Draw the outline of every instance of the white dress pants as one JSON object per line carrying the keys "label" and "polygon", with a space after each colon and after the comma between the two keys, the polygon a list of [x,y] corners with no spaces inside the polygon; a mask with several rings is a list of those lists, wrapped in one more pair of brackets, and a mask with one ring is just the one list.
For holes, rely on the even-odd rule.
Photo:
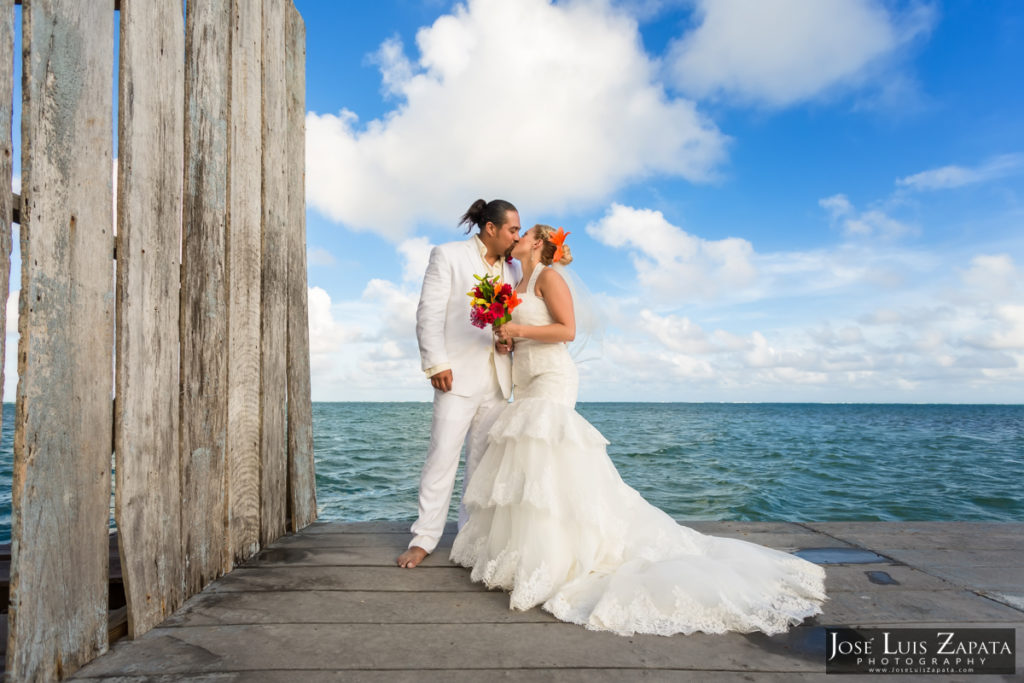
{"label": "white dress pants", "polygon": [[[491,381],[487,389],[474,396],[467,397],[435,390],[430,443],[421,476],[419,492],[418,518],[411,528],[414,537],[408,547],[419,546],[429,553],[434,551],[442,536],[454,487],[460,455],[464,443],[466,448],[466,461],[463,484],[463,493],[486,448],[488,432],[501,411],[508,403],[501,391],[493,365],[490,365]],[[460,502],[458,525],[460,529],[468,520],[468,513]]]}

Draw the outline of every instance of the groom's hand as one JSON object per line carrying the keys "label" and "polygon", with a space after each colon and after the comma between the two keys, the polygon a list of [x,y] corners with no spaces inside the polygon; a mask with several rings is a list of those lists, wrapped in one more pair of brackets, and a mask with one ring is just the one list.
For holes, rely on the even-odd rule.
{"label": "groom's hand", "polygon": [[433,375],[429,378],[434,389],[444,392],[450,391],[452,387],[453,376],[451,370],[447,369]]}

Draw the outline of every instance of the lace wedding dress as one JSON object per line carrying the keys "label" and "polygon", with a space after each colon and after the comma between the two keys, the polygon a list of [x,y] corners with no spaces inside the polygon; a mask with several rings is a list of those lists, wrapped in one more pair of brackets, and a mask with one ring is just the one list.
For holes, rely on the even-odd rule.
{"label": "lace wedding dress", "polygon": [[[825,597],[823,568],[791,555],[744,541],[708,536],[679,524],[623,482],[606,452],[607,440],[574,409],[579,376],[565,346],[517,338],[513,366],[514,400],[496,421],[489,434],[489,444],[463,497],[471,517],[454,541],[450,560],[472,569],[471,578],[493,588],[511,590],[511,608],[525,610],[538,604],[561,620],[622,634],[721,633],[725,631],[779,633],[817,613]],[[518,324],[543,325],[553,322],[544,302],[533,290],[542,267],[537,267],[511,319]]]}

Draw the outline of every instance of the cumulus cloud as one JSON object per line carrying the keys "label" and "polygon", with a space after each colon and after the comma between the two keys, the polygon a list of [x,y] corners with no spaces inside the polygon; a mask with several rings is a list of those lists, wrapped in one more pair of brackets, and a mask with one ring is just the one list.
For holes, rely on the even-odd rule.
{"label": "cumulus cloud", "polygon": [[19,314],[18,313],[20,289],[12,289],[9,293],[5,308],[6,338],[5,342],[4,375],[4,382],[2,387],[3,401],[13,402],[16,396],[18,377],[18,362],[17,358],[19,338],[18,325]]}
{"label": "cumulus cloud", "polygon": [[868,238],[873,237],[891,240],[905,236],[918,234],[919,230],[914,226],[891,217],[882,210],[874,209],[859,212],[844,194],[838,194],[819,200],[819,205],[828,212],[834,225],[840,226],[845,237]]}
{"label": "cumulus cloud", "polygon": [[[751,254],[750,260],[759,271],[758,301],[721,301],[713,307],[676,304],[654,309],[644,291],[623,296],[599,295],[610,321],[601,358],[581,365],[583,400],[923,401],[1004,400],[1024,381],[1024,294],[1020,267],[1009,254],[979,254],[942,261],[932,257],[899,256],[899,267],[929,273],[936,279],[894,289],[882,299],[867,295],[861,285],[878,257],[868,246],[831,252]],[[419,276],[414,280],[371,280],[356,299],[334,302],[319,288],[310,288],[310,318],[315,400],[429,400],[430,390],[420,371],[414,326]],[[395,248],[410,262],[430,246],[419,239]],[[657,248],[671,251],[681,235],[662,226],[664,235],[654,237]],[[795,281],[792,290],[772,283],[784,262]],[[846,262],[867,264],[844,273],[836,264]],[[808,309],[819,298],[821,307]]]}
{"label": "cumulus cloud", "polygon": [[307,249],[307,264],[310,266],[332,266],[336,264],[336,260],[331,252],[321,247],[312,247]]}
{"label": "cumulus cloud", "polygon": [[425,236],[402,241],[396,248],[403,261],[403,281],[408,282],[414,282],[418,284],[422,279],[428,263],[430,253],[434,245]]}
{"label": "cumulus cloud", "polygon": [[9,342],[12,337],[17,338],[19,333],[18,331],[19,317],[19,305],[20,289],[15,289],[10,291],[5,308],[5,314],[6,336]]}
{"label": "cumulus cloud", "polygon": [[[639,287],[624,297],[608,297],[614,327],[606,341],[604,370],[592,372],[587,379],[598,400],[716,400],[809,400],[871,401],[888,400],[1007,400],[1008,388],[1024,379],[1024,276],[1011,254],[940,254],[928,249],[899,248],[888,243],[856,240],[807,252],[756,252],[749,243],[737,251],[708,249],[710,242],[674,226],[659,212],[614,205],[603,219],[587,228],[596,240],[631,253]],[[871,221],[870,212],[861,212],[842,194],[819,202],[838,220]],[[715,256],[729,252],[748,268],[751,279],[734,280]],[[716,300],[702,302],[688,296],[687,288],[696,287]],[[643,388],[632,393],[614,378],[625,375]],[[741,286],[741,296],[724,295]],[[875,220],[871,231],[874,235],[882,221]],[[659,300],[659,291],[673,294]]]}
{"label": "cumulus cloud", "polygon": [[363,125],[355,112],[307,114],[307,197],[310,205],[334,221],[356,230],[370,230],[398,242],[418,223],[451,224],[477,196],[500,196],[541,213],[572,205],[575,209],[599,201],[620,186],[655,173],[699,181],[711,179],[728,139],[687,100],[668,96],[656,77],[657,65],[644,53],[635,18],[605,1],[553,4],[547,0],[471,0],[417,33],[418,60],[411,61],[396,38],[385,42],[376,55],[385,91],[398,101],[395,110]]}
{"label": "cumulus cloud", "polygon": [[601,220],[587,226],[586,230],[592,237],[611,247],[631,249],[640,283],[654,296],[660,295],[669,301],[682,302],[717,298],[750,285],[758,274],[752,262],[753,248],[748,241],[738,238],[711,241],[694,236],[667,221],[661,212],[613,204]]}
{"label": "cumulus cloud", "polygon": [[996,307],[994,314],[997,323],[997,329],[988,341],[989,348],[1021,351],[1024,347],[1024,305],[1016,304],[1007,304]]}
{"label": "cumulus cloud", "polygon": [[982,164],[972,167],[949,165],[920,172],[897,180],[897,185],[920,191],[949,189],[986,182],[1007,176],[1017,171],[1024,163],[1024,156],[1017,154],[1008,154],[994,157]]}
{"label": "cumulus cloud", "polygon": [[341,324],[335,318],[330,295],[323,289],[319,287],[309,287],[307,292],[309,335],[311,356],[315,359],[320,356],[338,351],[346,344],[358,340],[360,336],[357,331]]}
{"label": "cumulus cloud", "polygon": [[862,84],[875,67],[916,36],[928,31],[934,22],[934,13],[928,6],[916,5],[904,15],[896,16],[877,0],[697,0],[698,25],[671,45],[667,61],[670,74],[681,91],[697,97],[725,96],[776,108],[812,98],[838,87]]}
{"label": "cumulus cloud", "polygon": [[421,280],[432,245],[424,238],[416,238],[403,242],[395,247],[402,264],[404,276],[401,283],[379,278],[370,279],[356,298],[335,300],[321,287],[309,287],[309,321],[314,400],[429,400],[431,389],[422,374],[415,334],[415,316]]}
{"label": "cumulus cloud", "polygon": [[[870,240],[855,240],[833,248],[802,251],[757,252],[750,242],[741,238],[708,240],[692,234],[673,224],[659,211],[612,204],[602,219],[587,226],[588,234],[605,245],[628,252],[636,272],[638,287],[636,295],[665,307],[693,304],[712,305],[814,295],[827,295],[852,289],[890,291],[903,286],[910,280],[934,267],[934,260],[923,253],[888,246],[881,250]],[[838,195],[822,201],[824,205],[843,211],[840,222],[866,226],[858,233],[852,229],[843,230],[850,236],[876,235],[888,239],[914,230],[878,211],[857,212],[845,197]]]}
{"label": "cumulus cloud", "polygon": [[963,282],[971,289],[986,297],[1006,297],[1016,295],[1024,297],[1024,276],[1018,268],[1009,254],[980,254],[971,259],[970,266],[962,271]]}

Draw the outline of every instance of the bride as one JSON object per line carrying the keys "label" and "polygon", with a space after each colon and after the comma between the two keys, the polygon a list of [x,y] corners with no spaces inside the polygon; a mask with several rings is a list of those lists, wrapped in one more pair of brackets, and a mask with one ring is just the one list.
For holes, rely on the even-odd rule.
{"label": "bride", "polygon": [[559,271],[572,260],[561,231],[537,224],[524,235],[510,253],[522,263],[523,277],[518,290],[522,303],[513,310],[511,321],[497,329],[499,352],[514,344],[514,402],[507,407],[489,432],[489,444],[463,497],[471,516],[454,541],[450,560],[472,569],[471,578],[489,587],[511,590],[510,608],[525,610],[539,604],[558,619],[621,634],[721,633],[725,631],[779,633],[819,612],[825,597],[823,568],[794,556],[748,542],[705,535],[678,523],[623,482],[608,456],[604,437],[574,409],[578,386],[578,372],[566,346],[576,334],[571,289]]}

